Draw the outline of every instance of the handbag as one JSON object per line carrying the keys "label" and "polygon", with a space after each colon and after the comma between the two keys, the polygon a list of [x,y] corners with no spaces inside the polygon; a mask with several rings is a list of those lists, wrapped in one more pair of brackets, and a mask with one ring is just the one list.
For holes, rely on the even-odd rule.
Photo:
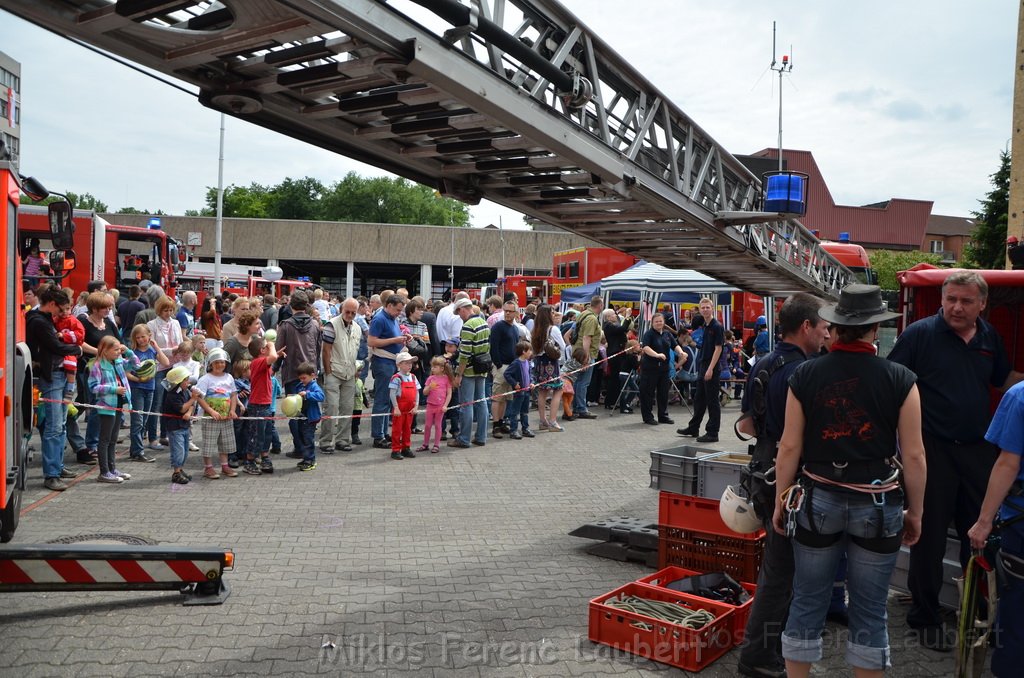
{"label": "handbag", "polygon": [[548,338],[543,347],[544,354],[550,361],[557,361],[562,357],[562,352],[558,344]]}

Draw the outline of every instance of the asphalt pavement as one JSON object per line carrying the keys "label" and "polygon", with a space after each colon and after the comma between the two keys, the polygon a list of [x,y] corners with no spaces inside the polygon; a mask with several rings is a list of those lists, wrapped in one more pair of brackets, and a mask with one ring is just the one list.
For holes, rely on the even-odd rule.
{"label": "asphalt pavement", "polygon": [[[305,676],[493,676],[686,675],[681,671],[594,644],[587,639],[589,600],[654,571],[641,565],[598,558],[585,552],[594,542],[566,536],[582,524],[615,515],[657,519],[658,493],[648,487],[650,451],[683,443],[674,428],[685,425],[689,414],[680,404],[671,408],[677,425],[645,426],[638,414],[610,416],[600,407],[597,420],[565,422],[565,433],[540,433],[534,440],[489,440],[487,445],[397,461],[365,444],[351,452],[320,456],[314,472],[298,472],[294,461],[277,455],[274,475],[202,480],[199,455],[192,453],[188,465],[196,480],[185,486],[172,485],[165,451],[154,464],[122,463],[134,478],[119,487],[97,483],[94,468],[63,494],[43,491],[38,457],[31,468],[27,508],[14,543],[28,544],[81,535],[132,535],[164,544],[233,548],[236,568],[225,576],[233,590],[223,606],[183,607],[177,592],[4,593],[0,616],[0,676]],[[904,635],[905,604],[894,594],[889,601],[893,676],[947,676],[953,673],[953,656],[915,647]],[[851,675],[842,658],[843,630],[830,624],[826,638],[826,658],[814,675]],[[738,406],[725,407],[721,450],[745,451],[731,433]],[[702,676],[737,676],[734,650],[701,672]],[[69,468],[86,470],[68,454]],[[283,425],[286,452],[291,443]]]}

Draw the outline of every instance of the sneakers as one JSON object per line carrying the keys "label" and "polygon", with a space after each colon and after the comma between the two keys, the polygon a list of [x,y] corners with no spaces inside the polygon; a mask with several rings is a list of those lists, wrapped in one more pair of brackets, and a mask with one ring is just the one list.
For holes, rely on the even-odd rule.
{"label": "sneakers", "polygon": [[97,456],[98,458],[97,452],[93,450],[84,449],[76,451],[76,459],[78,463],[86,465],[96,465],[98,461]]}
{"label": "sneakers", "polygon": [[294,459],[298,459],[300,460],[304,458],[302,453],[294,450],[285,454],[286,457]]}
{"label": "sneakers", "polygon": [[393,460],[403,460],[404,458],[400,452],[392,452],[389,457]]}
{"label": "sneakers", "polygon": [[54,477],[44,479],[44,487],[49,490],[60,492],[67,490],[69,486],[60,478]]}
{"label": "sneakers", "polygon": [[564,428],[559,425],[556,420],[551,420],[553,421],[548,422],[548,431],[553,433],[562,432],[564,431]]}
{"label": "sneakers", "polygon": [[233,455],[229,455],[228,460],[227,466],[232,469],[236,469],[240,467],[240,463],[236,455],[232,454]]}
{"label": "sneakers", "polygon": [[249,475],[261,475],[262,473],[260,468],[255,462],[247,461],[243,466],[243,472]]}
{"label": "sneakers", "polygon": [[513,431],[509,434],[509,438],[513,440],[520,440],[524,437],[517,431]]}
{"label": "sneakers", "polygon": [[715,443],[719,442],[719,438],[717,434],[707,433],[703,435],[696,438],[694,442],[701,443]]}
{"label": "sneakers", "polygon": [[352,437],[351,445],[354,446],[362,445],[362,442],[360,438],[356,436]]}
{"label": "sneakers", "polygon": [[209,479],[213,480],[220,479],[221,476],[213,466],[206,466],[204,470],[203,477]]}
{"label": "sneakers", "polygon": [[171,477],[171,482],[177,484],[187,484],[190,479],[184,472],[180,471],[175,471]]}
{"label": "sneakers", "polygon": [[588,411],[583,412],[574,414],[574,417],[578,419],[595,419],[599,416]]}
{"label": "sneakers", "polygon": [[309,461],[303,460],[297,464],[297,469],[300,471],[311,471],[315,469],[317,465],[315,461]]}
{"label": "sneakers", "polygon": [[338,451],[349,452],[347,451],[352,451],[352,445],[348,443],[343,442],[339,442],[335,443],[334,449]]}
{"label": "sneakers", "polygon": [[129,460],[133,462],[152,463],[156,461],[155,457],[149,456],[144,453],[141,453],[137,455],[130,455]]}
{"label": "sneakers", "polygon": [[319,449],[322,454],[332,455],[334,451],[334,447],[330,446],[321,446]]}
{"label": "sneakers", "polygon": [[283,450],[279,447],[272,447],[270,451],[271,454],[281,454]]}
{"label": "sneakers", "polygon": [[569,422],[573,421],[577,418],[576,417],[572,415],[567,415],[563,414],[561,418],[564,421],[569,421]]}
{"label": "sneakers", "polygon": [[546,421],[542,421],[538,426],[538,431],[540,432],[544,432],[548,430],[549,429],[549,425]]}
{"label": "sneakers", "polygon": [[239,473],[233,469],[230,465],[222,465],[221,470],[221,474],[227,477],[237,477]]}
{"label": "sneakers", "polygon": [[465,449],[470,447],[470,445],[461,441],[456,438],[449,441],[447,444],[448,447],[459,448]]}
{"label": "sneakers", "polygon": [[480,441],[474,439],[474,440],[471,441],[472,445],[479,446],[483,446],[487,443]]}
{"label": "sneakers", "polygon": [[496,439],[501,439],[503,436],[503,429],[500,425],[496,425],[492,427],[492,431],[491,436]]}
{"label": "sneakers", "polygon": [[372,445],[373,448],[381,449],[385,449],[390,448],[390,442],[385,438],[380,438],[378,439],[374,439]]}
{"label": "sneakers", "polygon": [[189,443],[188,447],[189,451],[194,452],[200,451],[200,447],[191,441],[189,441]]}
{"label": "sneakers", "polygon": [[157,450],[157,451],[166,449],[165,445],[158,441],[149,441],[148,448],[152,450]]}
{"label": "sneakers", "polygon": [[102,483],[119,484],[125,481],[117,474],[110,472],[99,475],[97,478],[97,481]]}
{"label": "sneakers", "polygon": [[529,429],[523,429],[522,433],[522,437],[527,438],[534,438],[535,434]]}
{"label": "sneakers", "polygon": [[117,470],[111,472],[121,478],[121,479],[126,481],[131,479],[131,475],[127,473]]}
{"label": "sneakers", "polygon": [[274,466],[268,457],[263,457],[260,463],[259,469],[262,474],[273,474],[274,470]]}
{"label": "sneakers", "polygon": [[401,450],[401,456],[407,458],[415,458],[416,456],[414,452],[410,448],[406,447]]}
{"label": "sneakers", "polygon": [[67,468],[62,468],[59,477],[61,479],[73,479],[78,477],[79,475]]}

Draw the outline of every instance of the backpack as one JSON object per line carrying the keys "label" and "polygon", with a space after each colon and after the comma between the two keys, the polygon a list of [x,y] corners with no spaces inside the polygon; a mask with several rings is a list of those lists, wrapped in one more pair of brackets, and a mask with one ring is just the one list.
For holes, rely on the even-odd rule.
{"label": "backpack", "polygon": [[585,317],[589,314],[592,316],[594,315],[589,309],[580,314],[580,315],[570,330],[569,343],[570,346],[574,346],[579,339],[579,329]]}

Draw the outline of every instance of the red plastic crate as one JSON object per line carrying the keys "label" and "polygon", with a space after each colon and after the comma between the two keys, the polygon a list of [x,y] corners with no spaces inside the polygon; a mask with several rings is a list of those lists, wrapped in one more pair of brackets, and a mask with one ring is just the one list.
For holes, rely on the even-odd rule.
{"label": "red plastic crate", "polygon": [[763,537],[764,531],[760,530],[749,535],[740,535],[729,528],[722,519],[719,511],[720,500],[678,494],[662,491],[659,496],[659,524],[670,527],[718,534],[729,537],[744,536],[750,538]]}
{"label": "red plastic crate", "polygon": [[[733,608],[732,633],[733,645],[739,645],[743,640],[755,593],[757,588],[756,584],[744,582],[739,582],[745,591],[750,594],[750,598],[739,606],[733,606],[720,601],[711,601]],[[704,573],[673,566],[669,566],[652,575],[637,580],[637,582],[675,593],[680,593],[672,589],[666,588],[666,584],[681,579],[700,575]]]}
{"label": "red plastic crate", "polygon": [[725,536],[713,533],[669,527],[661,525],[659,529],[659,569],[674,566],[702,573],[713,572],[725,572],[740,582],[756,581],[764,546],[764,535],[749,537],[741,535]]}
{"label": "red plastic crate", "polygon": [[[688,671],[700,671],[732,648],[733,608],[714,601],[633,582],[592,600],[589,606],[589,639],[593,642],[605,644],[615,648]],[[700,629],[690,629],[643,615],[610,607],[605,602],[623,595],[681,604],[692,609],[704,609],[713,613],[717,619]]]}

